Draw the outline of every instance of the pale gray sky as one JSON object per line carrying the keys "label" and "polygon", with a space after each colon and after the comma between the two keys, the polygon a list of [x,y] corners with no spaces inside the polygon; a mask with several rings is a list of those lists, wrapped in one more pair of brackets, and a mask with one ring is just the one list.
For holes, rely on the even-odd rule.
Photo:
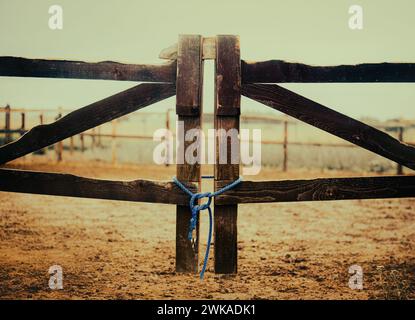
{"label": "pale gray sky", "polygon": [[[209,36],[217,34],[240,34],[242,58],[248,60],[282,59],[319,65],[348,64],[367,62],[415,62],[415,43],[413,39],[415,28],[414,10],[415,2],[411,0],[363,0],[357,1],[333,0],[262,0],[251,1],[239,0],[212,0],[208,1],[190,0],[165,1],[145,0],[125,1],[116,0],[60,0],[48,1],[0,0],[0,55],[94,61],[109,60],[132,63],[157,63],[160,50],[174,43],[180,33],[191,33]],[[284,86],[305,96],[353,117],[374,116],[383,119],[394,117],[415,118],[415,84],[292,84]],[[54,79],[33,79],[0,77],[0,107],[8,103],[14,106],[32,108],[54,108],[59,106],[77,108],[135,85],[130,82]],[[364,30],[354,31],[348,28],[349,6],[354,4],[362,5],[364,13]],[[48,7],[56,3],[63,7],[64,21],[63,30],[49,30],[48,25]],[[213,65],[210,61],[205,68],[205,111],[213,110]],[[276,112],[244,98],[242,106],[245,112]],[[174,106],[175,99],[171,98],[156,106],[151,110]]]}

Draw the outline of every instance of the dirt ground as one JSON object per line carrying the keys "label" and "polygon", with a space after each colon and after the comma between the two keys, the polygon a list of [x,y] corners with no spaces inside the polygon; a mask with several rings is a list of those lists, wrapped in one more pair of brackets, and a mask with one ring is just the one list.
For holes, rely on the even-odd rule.
{"label": "dirt ground", "polygon": [[[174,273],[175,253],[175,206],[20,194],[0,192],[0,299],[415,299],[415,199],[316,202],[240,205],[238,220],[238,275],[217,275],[213,273],[213,246],[205,279],[202,283],[197,276]],[[67,172],[90,177],[129,180],[140,178],[167,180],[174,176],[174,167],[136,166],[111,166],[100,163],[71,163],[52,164],[26,162],[11,163],[10,167],[59,172]],[[329,176],[348,176],[346,172],[292,172],[285,174],[278,169],[265,168],[257,179],[287,179]],[[63,290],[50,290],[48,267],[58,264],[63,268]],[[363,290],[349,288],[349,267],[357,264],[363,268]],[[207,230],[207,217],[203,214],[201,220],[201,257],[205,249]],[[204,184],[204,190],[209,190],[209,181]]]}

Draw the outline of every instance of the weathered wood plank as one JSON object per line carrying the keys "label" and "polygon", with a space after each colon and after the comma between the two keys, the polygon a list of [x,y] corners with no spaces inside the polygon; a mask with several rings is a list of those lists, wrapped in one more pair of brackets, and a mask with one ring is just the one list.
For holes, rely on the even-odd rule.
{"label": "weathered wood plank", "polygon": [[218,36],[216,46],[217,53],[216,54],[216,74],[215,78],[216,90],[216,106],[215,111],[217,116],[238,116],[239,120],[240,108],[241,68],[240,53],[239,40],[226,40],[234,37],[222,36]]}
{"label": "weathered wood plank", "polygon": [[359,146],[403,165],[411,169],[415,169],[415,148],[397,140],[388,134],[354,119],[335,111],[286,89],[277,85],[267,84],[246,84],[242,86],[242,94],[247,97],[287,114],[291,116]]}
{"label": "weathered wood plank", "polygon": [[[215,118],[214,125],[216,130],[237,130],[239,133],[240,117],[240,92],[241,84],[240,61],[240,51],[239,36],[217,36],[216,45],[215,95]],[[214,218],[215,272],[224,274],[237,273],[237,205],[234,204],[222,206],[218,206],[215,199],[214,210]],[[239,178],[239,137],[236,150],[229,138],[224,141],[220,137],[216,137],[215,190],[218,190],[218,183],[221,181],[228,183]],[[221,143],[226,144],[227,155],[225,164],[220,162]],[[232,163],[231,153],[237,156],[238,162]]]}
{"label": "weathered wood plank", "polygon": [[[183,182],[197,182],[199,192],[201,179],[200,170],[200,161],[193,164],[188,163],[184,157],[184,153],[187,147],[195,141],[185,141],[184,136],[189,130],[196,129],[201,129],[202,123],[201,119],[202,111],[203,65],[202,58],[202,37],[199,35],[180,35],[178,45],[177,68],[176,97],[176,112],[178,115],[178,121],[183,122],[183,135],[177,132],[177,140],[180,146],[177,151],[183,155],[183,163],[178,163],[176,167],[176,175],[179,180]],[[198,273],[199,247],[199,218],[197,223],[193,241],[188,239],[189,226],[191,215],[190,207],[179,205],[176,210],[176,272]]]}
{"label": "weathered wood plank", "polygon": [[36,126],[29,131],[19,139],[0,148],[0,164],[2,164],[48,146],[62,140],[122,116],[172,96],[175,94],[175,84],[141,84],[132,88],[104,99],[72,112],[68,114],[52,124]]}
{"label": "weathered wood plank", "polygon": [[271,83],[308,82],[323,83],[336,82],[340,83],[349,82],[361,83],[366,82],[415,82],[415,63],[369,63],[354,65],[322,66],[314,66],[298,63],[292,63],[280,60],[269,60],[271,61],[253,62],[242,61],[242,83]]}
{"label": "weathered wood plank", "polygon": [[0,76],[27,77],[62,78],[85,79],[112,80],[132,81],[155,82],[163,82],[174,83],[176,76],[176,61],[165,64],[159,65],[147,65],[125,64],[116,62],[108,61],[93,63],[79,61],[57,60],[31,59],[5,56],[0,58]]}
{"label": "weathered wood plank", "polygon": [[202,59],[206,60],[211,59],[215,59],[216,57],[216,37],[205,37],[207,38],[203,38],[203,48]]}
{"label": "weathered wood plank", "polygon": [[[308,180],[261,181],[244,181],[233,189],[215,198],[215,204],[228,206],[229,204],[242,203],[279,202],[308,201],[337,200],[366,199],[397,198],[411,197],[415,197],[415,176],[380,176],[376,177],[336,178],[324,178]],[[227,183],[221,183],[218,185],[223,187]]]}
{"label": "weathered wood plank", "polygon": [[[216,37],[205,37],[203,38],[202,39],[202,59],[204,60],[215,59],[216,57]],[[176,43],[164,49],[159,53],[159,58],[161,59],[172,60],[177,60],[178,58],[178,44]]]}
{"label": "weathered wood plank", "polygon": [[[0,191],[36,194],[73,197],[102,199],[156,203],[177,204],[184,204],[188,203],[188,196],[181,191],[173,182],[157,182],[145,180],[123,181],[114,181],[93,179],[81,177],[69,174],[38,172],[6,169],[0,169]],[[197,187],[193,184],[186,184],[192,191]]]}
{"label": "weathered wood plank", "polygon": [[203,71],[202,64],[202,36],[186,35],[181,35],[179,39],[177,66],[176,99],[176,113],[180,116],[199,116],[201,111],[200,109],[202,86],[202,75]]}

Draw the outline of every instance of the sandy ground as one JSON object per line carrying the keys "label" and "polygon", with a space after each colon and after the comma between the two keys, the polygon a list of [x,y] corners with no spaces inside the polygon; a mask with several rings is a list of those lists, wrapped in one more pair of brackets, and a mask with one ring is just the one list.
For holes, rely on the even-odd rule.
{"label": "sandy ground", "polygon": [[[175,206],[18,194],[0,192],[0,299],[385,299],[415,299],[415,199],[348,201],[239,205],[238,274],[229,276],[213,274],[213,247],[205,279],[202,283],[197,276],[174,273],[175,253]],[[141,178],[166,180],[174,176],[174,167],[136,166],[113,167],[98,163],[53,164],[20,162],[9,165],[13,167],[47,171],[67,172],[90,177],[126,180]],[[284,174],[275,169],[264,169],[258,179],[310,178],[320,176],[348,175],[343,172],[299,172]],[[52,290],[48,288],[49,267],[56,264],[63,267],[63,290]],[[363,268],[363,290],[349,289],[349,267],[356,264]],[[207,219],[202,215],[201,249],[204,253],[207,229]],[[210,182],[206,182],[205,190],[209,189]]]}

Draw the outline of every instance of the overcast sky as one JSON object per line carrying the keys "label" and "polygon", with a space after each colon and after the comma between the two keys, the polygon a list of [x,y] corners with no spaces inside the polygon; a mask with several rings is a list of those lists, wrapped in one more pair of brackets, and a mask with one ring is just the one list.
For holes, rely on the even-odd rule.
{"label": "overcast sky", "polygon": [[[318,65],[351,64],[366,62],[415,62],[414,20],[415,0],[376,1],[316,0],[312,1],[288,0],[253,1],[237,0],[212,0],[208,1],[190,0],[163,1],[125,0],[62,0],[46,1],[0,0],[0,55],[92,61],[110,60],[131,63],[157,63],[160,50],[176,42],[178,34],[183,33],[210,36],[218,34],[239,34],[241,42],[241,57],[246,60],[257,60],[281,59]],[[373,116],[383,119],[396,117],[415,118],[415,84],[290,84],[285,86],[305,96],[353,117]],[[53,79],[33,79],[0,77],[0,107],[8,103],[12,106],[31,108],[77,108],[135,85],[130,82]],[[207,62],[205,68],[205,83],[204,108],[208,111],[213,110],[213,63]],[[62,5],[64,21],[63,30],[52,30],[48,28],[49,6],[55,4]],[[349,14],[348,9],[354,3],[363,7],[363,30],[350,30],[348,24]],[[245,98],[242,103],[243,112],[277,113]],[[171,98],[155,106],[152,111],[174,106],[175,99]]]}

